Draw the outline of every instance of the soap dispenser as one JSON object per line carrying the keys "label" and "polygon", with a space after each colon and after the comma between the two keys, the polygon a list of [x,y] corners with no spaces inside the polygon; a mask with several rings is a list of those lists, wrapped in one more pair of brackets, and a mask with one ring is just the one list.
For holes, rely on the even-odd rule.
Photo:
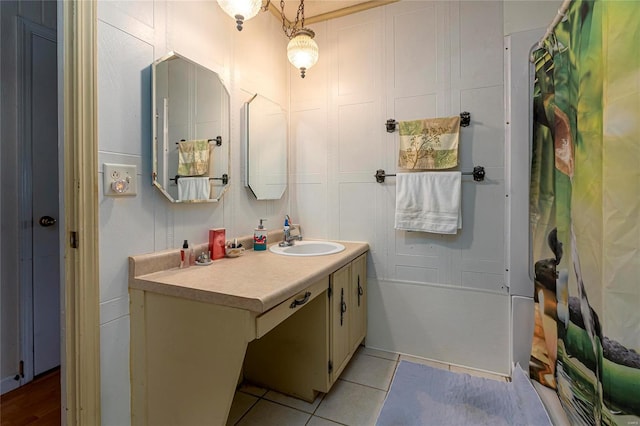
{"label": "soap dispenser", "polygon": [[266,219],[260,219],[260,222],[258,226],[254,231],[254,251],[262,251],[266,250],[267,246],[267,230],[264,228],[263,223]]}
{"label": "soap dispenser", "polygon": [[182,248],[180,252],[181,257],[180,268],[186,268],[190,266],[190,247],[188,243],[188,240],[184,240]]}

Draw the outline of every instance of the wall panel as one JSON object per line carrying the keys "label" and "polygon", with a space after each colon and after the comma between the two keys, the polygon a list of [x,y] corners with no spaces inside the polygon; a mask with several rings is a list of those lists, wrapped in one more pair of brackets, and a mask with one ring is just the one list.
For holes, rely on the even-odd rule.
{"label": "wall panel", "polygon": [[509,355],[509,330],[510,304],[508,296],[486,292],[388,280],[369,279],[368,284],[368,332],[366,343],[368,347],[395,351],[447,363],[465,366],[506,375],[510,374]]}
{"label": "wall panel", "polygon": [[440,38],[438,34],[440,18],[437,13],[436,2],[426,2],[418,8],[411,7],[411,9],[393,14],[388,21],[390,25],[389,32],[391,36],[387,45],[392,48],[394,52],[392,64],[393,68],[393,88],[399,93],[405,93],[409,96],[416,93],[431,93],[436,91],[438,85],[448,80],[448,73],[439,73],[439,56],[443,53],[439,43]]}

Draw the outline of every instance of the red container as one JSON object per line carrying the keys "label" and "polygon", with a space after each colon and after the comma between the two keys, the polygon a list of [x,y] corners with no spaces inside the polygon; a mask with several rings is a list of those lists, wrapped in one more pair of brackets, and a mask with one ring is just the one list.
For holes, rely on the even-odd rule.
{"label": "red container", "polygon": [[225,240],[226,242],[225,229],[223,228],[216,228],[214,229],[210,229],[209,234],[209,250],[211,254],[211,259],[214,260],[225,257]]}

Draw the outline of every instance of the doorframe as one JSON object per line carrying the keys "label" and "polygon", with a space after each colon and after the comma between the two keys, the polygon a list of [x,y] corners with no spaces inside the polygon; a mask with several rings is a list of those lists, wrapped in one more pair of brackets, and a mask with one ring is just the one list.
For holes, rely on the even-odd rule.
{"label": "doorframe", "polygon": [[58,0],[58,47],[62,68],[59,89],[62,99],[60,135],[63,146],[60,164],[60,176],[63,181],[63,200],[60,217],[64,217],[65,229],[61,240],[64,245],[62,335],[62,422],[67,425],[100,424],[100,341],[99,318],[99,251],[97,133],[97,2],[81,0]]}
{"label": "doorframe", "polygon": [[[31,116],[31,86],[27,81],[31,74],[32,68],[29,61],[31,50],[31,44],[28,39],[35,35],[57,43],[56,31],[23,18],[18,17],[17,25],[18,29],[17,34],[18,53],[20,59],[17,64],[19,81],[18,86],[19,99],[25,100],[18,111],[19,129],[17,136],[20,149],[18,160],[18,169],[20,173],[20,184],[18,210],[18,217],[25,221],[29,221],[32,217],[33,208],[32,197],[33,192],[32,165],[32,156],[31,128],[26,126],[27,122],[27,117]],[[33,261],[33,224],[23,222],[18,231],[18,241],[20,253],[20,259],[31,258],[31,263],[20,262],[19,282],[20,312],[20,342],[21,359],[23,363],[20,381],[20,385],[32,381],[34,376],[34,360],[33,351],[34,347],[33,320]],[[59,240],[63,232],[59,232]],[[58,281],[62,286],[62,279]]]}

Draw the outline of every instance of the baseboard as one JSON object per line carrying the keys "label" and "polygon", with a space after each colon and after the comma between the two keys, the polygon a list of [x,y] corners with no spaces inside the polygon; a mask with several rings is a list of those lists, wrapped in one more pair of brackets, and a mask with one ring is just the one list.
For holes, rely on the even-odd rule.
{"label": "baseboard", "polygon": [[12,376],[8,377],[6,377],[1,380],[0,385],[0,394],[4,394],[17,388],[22,385],[22,381],[21,379],[17,380]]}

